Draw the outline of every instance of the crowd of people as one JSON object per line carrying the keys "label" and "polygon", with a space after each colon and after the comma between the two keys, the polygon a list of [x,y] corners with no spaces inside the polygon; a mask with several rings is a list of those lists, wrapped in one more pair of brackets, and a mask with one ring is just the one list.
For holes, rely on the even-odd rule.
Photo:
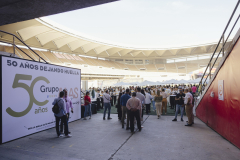
{"label": "crowd of people", "polygon": [[[121,122],[123,128],[125,128],[124,125],[126,124],[126,130],[131,130],[131,132],[134,132],[134,123],[137,123],[138,130],[141,131],[143,127],[140,122],[143,121],[143,113],[148,114],[152,112],[156,112],[157,118],[160,119],[162,114],[167,114],[167,106],[169,105],[171,109],[175,109],[175,118],[171,121],[177,121],[177,116],[180,110],[181,121],[185,121],[183,119],[184,110],[188,118],[187,124],[184,126],[192,126],[194,123],[193,109],[194,103],[194,96],[199,92],[200,88],[199,86],[191,85],[176,85],[172,86],[168,85],[158,86],[137,87],[131,86],[127,87],[126,89],[121,87],[110,87],[101,89],[99,88],[95,89],[94,87],[88,91],[86,93],[84,97],[84,105],[85,109],[84,116],[84,120],[87,120],[87,115],[91,120],[91,99],[96,98],[101,98],[104,109],[103,116],[103,120],[106,120],[106,113],[108,110],[107,119],[111,121],[111,106],[115,105],[117,109],[118,114],[118,118]],[[57,114],[54,114],[56,118],[56,130],[58,137],[61,137],[63,132],[63,123],[64,125],[64,133],[66,137],[71,137],[68,126],[69,115],[70,113],[70,107],[73,114],[73,109],[71,100],[67,96],[67,90],[64,90],[59,94],[59,98],[56,98],[52,104],[54,105],[57,103],[61,111]],[[60,132],[59,129],[59,122],[61,119]]]}

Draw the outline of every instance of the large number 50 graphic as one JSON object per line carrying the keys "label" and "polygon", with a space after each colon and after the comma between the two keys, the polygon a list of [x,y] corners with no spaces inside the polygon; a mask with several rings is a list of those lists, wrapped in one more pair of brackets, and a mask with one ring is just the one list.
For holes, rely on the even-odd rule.
{"label": "large number 50 graphic", "polygon": [[13,111],[9,106],[6,110],[6,112],[10,115],[14,117],[21,117],[27,114],[31,109],[34,103],[39,106],[42,106],[47,104],[48,102],[48,100],[46,100],[42,102],[37,101],[33,94],[33,89],[36,82],[41,81],[41,80],[46,82],[48,84],[50,83],[48,79],[44,77],[40,76],[35,78],[32,82],[30,86],[30,87],[27,85],[23,83],[20,83],[19,80],[29,80],[29,82],[32,78],[32,76],[31,75],[17,74],[16,73],[12,87],[13,88],[22,88],[26,90],[28,92],[30,99],[28,107],[23,111],[21,112],[17,112]]}

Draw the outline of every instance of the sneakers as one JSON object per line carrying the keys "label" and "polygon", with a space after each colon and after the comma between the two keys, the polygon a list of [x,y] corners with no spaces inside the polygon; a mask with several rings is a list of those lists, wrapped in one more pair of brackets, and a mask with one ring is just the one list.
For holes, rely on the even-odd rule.
{"label": "sneakers", "polygon": [[113,118],[109,117],[108,120],[109,120]]}
{"label": "sneakers", "polygon": [[63,137],[63,135],[61,134],[57,136],[59,137],[57,138]]}
{"label": "sneakers", "polygon": [[87,120],[86,117],[82,120]]}
{"label": "sneakers", "polygon": [[70,134],[64,136],[67,138],[71,138],[73,136]]}
{"label": "sneakers", "polygon": [[171,121],[177,121],[177,119],[175,118]]}

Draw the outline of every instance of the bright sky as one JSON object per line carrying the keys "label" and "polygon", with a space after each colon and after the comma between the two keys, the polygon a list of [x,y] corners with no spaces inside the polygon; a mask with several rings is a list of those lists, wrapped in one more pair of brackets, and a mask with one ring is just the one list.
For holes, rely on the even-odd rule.
{"label": "bright sky", "polygon": [[[87,38],[91,38],[94,37],[94,39],[112,44],[139,48],[162,48],[179,47],[203,44],[210,43],[218,41],[228,21],[237,2],[237,0],[123,0],[92,7],[49,16],[47,18],[61,25],[76,31]],[[234,21],[240,12],[240,9],[238,9]],[[239,27],[240,21],[237,26]]]}

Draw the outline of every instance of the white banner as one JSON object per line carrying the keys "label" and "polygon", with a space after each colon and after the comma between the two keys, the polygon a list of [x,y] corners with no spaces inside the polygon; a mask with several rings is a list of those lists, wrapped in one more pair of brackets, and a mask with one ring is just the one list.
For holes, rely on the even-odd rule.
{"label": "white banner", "polygon": [[218,99],[224,101],[224,81],[223,80],[219,80],[218,83]]}
{"label": "white banner", "polygon": [[81,118],[81,100],[80,94],[81,86],[81,70],[53,65],[7,57],[2,57],[2,143],[18,138],[43,130],[50,128],[55,127],[55,118],[52,109],[52,103],[58,96],[60,91],[66,88],[68,91],[68,96],[72,100],[74,114],[70,113],[70,122]]}

